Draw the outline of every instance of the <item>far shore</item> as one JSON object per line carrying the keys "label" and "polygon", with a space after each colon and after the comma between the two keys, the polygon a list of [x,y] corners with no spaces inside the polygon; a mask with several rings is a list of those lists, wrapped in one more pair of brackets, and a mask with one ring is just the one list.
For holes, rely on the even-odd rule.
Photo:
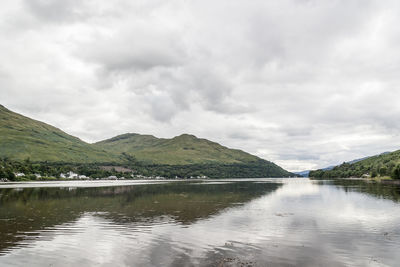
{"label": "far shore", "polygon": [[357,180],[374,183],[379,183],[395,185],[400,185],[400,180],[397,180],[387,176],[382,177],[367,178],[361,177],[355,177],[337,178],[319,178],[309,177],[310,179],[315,180],[334,180],[338,179],[347,180]]}

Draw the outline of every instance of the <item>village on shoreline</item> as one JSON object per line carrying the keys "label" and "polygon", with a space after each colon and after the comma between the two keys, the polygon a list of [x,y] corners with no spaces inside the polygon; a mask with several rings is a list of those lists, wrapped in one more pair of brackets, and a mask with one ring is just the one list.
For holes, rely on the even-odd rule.
{"label": "village on shoreline", "polygon": [[14,173],[16,180],[12,181],[6,178],[0,179],[0,182],[15,182],[38,181],[57,181],[80,180],[179,180],[186,179],[184,180],[191,179],[210,179],[206,176],[199,176],[181,177],[175,176],[174,178],[170,178],[162,176],[148,176],[137,174],[131,174],[125,173],[125,176],[115,175],[110,175],[106,177],[98,178],[94,178],[81,174],[76,173],[71,171],[65,173],[61,173],[58,177],[54,176],[43,176],[37,173],[34,174],[35,178],[33,180],[32,177],[28,178],[24,173],[18,172]]}

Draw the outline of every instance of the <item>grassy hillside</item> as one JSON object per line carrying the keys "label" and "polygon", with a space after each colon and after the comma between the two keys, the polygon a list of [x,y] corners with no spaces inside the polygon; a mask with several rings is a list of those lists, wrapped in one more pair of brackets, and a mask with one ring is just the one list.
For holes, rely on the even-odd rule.
{"label": "grassy hillside", "polygon": [[222,164],[244,163],[255,162],[261,159],[240,150],[230,149],[219,144],[205,139],[201,139],[191,135],[185,134],[169,139],[161,139],[149,135],[129,134],[125,134],[94,144],[97,148],[116,153],[120,153],[124,152],[132,156],[141,161],[157,164],[182,165],[189,164],[221,163]]}
{"label": "grassy hillside", "polygon": [[[103,163],[109,163],[113,166],[127,166],[141,174],[152,175],[162,175],[166,177],[180,177],[201,176],[205,175],[211,177],[284,177],[293,175],[275,164],[239,150],[231,149],[205,139],[200,139],[192,135],[185,134],[169,139],[156,138],[150,135],[126,134],[93,144],[89,144],[54,127],[45,123],[31,119],[11,111],[0,105],[0,158],[7,159],[3,163],[11,171],[22,171],[30,173],[34,170],[28,166],[22,166],[20,162],[28,158],[33,162],[48,162],[41,166],[49,171],[42,171],[46,175],[55,175],[61,171],[62,167],[52,165],[60,163],[75,163],[76,167],[67,165],[72,168],[80,168],[81,173],[93,176],[103,172],[98,167]],[[94,162],[94,166],[87,165]]]}
{"label": "grassy hillside", "polygon": [[117,157],[96,147],[84,142],[77,138],[67,134],[59,129],[39,121],[34,120],[13,112],[0,105],[0,157],[6,157],[13,160],[23,160],[27,158],[36,161],[54,161],[73,162],[109,162],[117,160]]}
{"label": "grassy hillside", "polygon": [[340,165],[335,167],[331,170],[318,170],[310,172],[310,177],[323,178],[332,178],[361,177],[364,175],[368,175],[372,177],[382,176],[380,177],[391,176],[389,177],[400,179],[400,150],[389,153],[385,153],[371,157],[358,161],[354,163],[344,163]]}
{"label": "grassy hillside", "polygon": [[129,134],[131,133],[117,136],[94,144],[97,147],[115,154],[124,153],[147,165],[145,170],[152,172],[154,168],[162,175],[169,177],[170,174],[177,174],[182,177],[204,175],[212,177],[286,177],[295,175],[270,162],[262,159],[240,150],[230,149],[219,144],[205,139],[201,139],[191,135],[185,134],[169,139],[157,138],[151,135]]}

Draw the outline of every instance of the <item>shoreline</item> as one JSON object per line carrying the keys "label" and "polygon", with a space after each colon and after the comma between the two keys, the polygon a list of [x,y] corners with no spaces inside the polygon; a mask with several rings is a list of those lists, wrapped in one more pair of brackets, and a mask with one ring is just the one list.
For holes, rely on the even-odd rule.
{"label": "shoreline", "polygon": [[329,178],[327,179],[323,178],[319,178],[309,177],[310,180],[345,180],[362,181],[372,183],[378,183],[396,185],[400,185],[400,180],[398,179],[394,179],[390,177],[383,177],[367,178],[357,177],[339,178]]}

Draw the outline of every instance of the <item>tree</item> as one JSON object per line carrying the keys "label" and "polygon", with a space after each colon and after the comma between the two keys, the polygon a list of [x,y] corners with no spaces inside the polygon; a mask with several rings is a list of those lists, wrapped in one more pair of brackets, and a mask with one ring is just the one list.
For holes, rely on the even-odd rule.
{"label": "tree", "polygon": [[13,181],[15,180],[15,176],[11,169],[6,169],[5,172],[6,175],[5,175],[8,180]]}
{"label": "tree", "polygon": [[380,176],[384,176],[387,175],[387,168],[385,167],[381,167],[379,170],[379,172]]}
{"label": "tree", "polygon": [[0,179],[5,178],[6,178],[6,174],[0,165]]}
{"label": "tree", "polygon": [[392,173],[392,178],[395,179],[400,179],[400,164],[398,164],[394,169]]}

